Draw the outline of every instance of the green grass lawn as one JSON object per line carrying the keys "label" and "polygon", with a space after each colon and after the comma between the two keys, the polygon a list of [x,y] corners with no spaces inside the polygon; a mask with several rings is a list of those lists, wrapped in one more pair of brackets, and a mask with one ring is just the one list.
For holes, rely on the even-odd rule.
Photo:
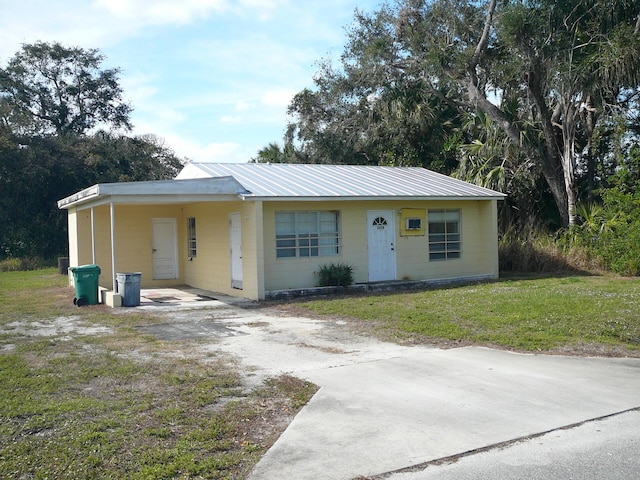
{"label": "green grass lawn", "polygon": [[627,354],[636,356],[640,354],[640,279],[603,276],[577,276],[553,278],[506,278],[494,283],[486,283],[413,292],[380,295],[352,296],[348,298],[325,299],[302,302],[297,306],[317,314],[359,319],[362,327],[381,336],[405,341],[471,343],[496,346],[525,351],[561,351],[569,353]]}
{"label": "green grass lawn", "polygon": [[[72,304],[73,290],[67,286],[67,279],[52,269],[30,272],[0,272],[0,478],[133,479],[206,478],[243,478],[278,436],[287,423],[316,390],[314,385],[288,376],[276,377],[253,391],[243,387],[235,360],[220,354],[197,356],[197,341],[165,342],[142,334],[131,327],[164,320],[145,314],[118,314],[102,305],[78,308]],[[344,318],[360,331],[399,341],[451,345],[483,344],[528,351],[640,356],[640,279],[582,276],[555,278],[511,278],[495,282],[414,292],[321,299],[280,306],[308,313]],[[77,328],[71,332],[62,328],[70,322]],[[60,331],[47,333],[47,328],[58,325]]]}
{"label": "green grass lawn", "polygon": [[[221,355],[196,356],[197,342],[166,342],[138,333],[132,326],[158,321],[149,315],[119,314],[102,305],[79,308],[72,304],[73,290],[67,286],[67,279],[52,269],[32,272],[0,272],[0,478],[59,479],[100,479],[243,478],[279,435],[293,416],[315,392],[315,385],[285,375],[268,381],[259,388],[246,391],[234,360]],[[76,327],[75,331],[64,330],[70,323]],[[51,326],[58,326],[58,332],[47,331]]]}

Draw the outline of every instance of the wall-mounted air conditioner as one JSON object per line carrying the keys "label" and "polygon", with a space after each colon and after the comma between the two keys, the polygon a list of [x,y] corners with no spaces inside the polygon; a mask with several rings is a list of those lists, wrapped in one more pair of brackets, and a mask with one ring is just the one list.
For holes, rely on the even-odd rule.
{"label": "wall-mounted air conditioner", "polygon": [[421,218],[409,217],[410,218],[406,218],[405,228],[410,231],[421,230],[422,228],[422,220]]}

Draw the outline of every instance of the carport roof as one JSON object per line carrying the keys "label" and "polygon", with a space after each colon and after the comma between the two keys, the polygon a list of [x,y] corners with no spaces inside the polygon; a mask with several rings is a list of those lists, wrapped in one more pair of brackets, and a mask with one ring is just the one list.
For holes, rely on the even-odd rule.
{"label": "carport roof", "polygon": [[173,203],[187,203],[197,201],[227,200],[249,192],[233,178],[228,175],[215,178],[129,182],[96,184],[57,202],[58,208],[65,209],[80,205],[95,206],[111,202],[116,203],[165,203],[169,201]]}
{"label": "carport roof", "polygon": [[474,200],[503,199],[504,194],[422,168],[414,167],[402,167],[302,164],[233,164],[189,163],[174,180],[98,184],[58,201],[58,207],[64,209],[76,206],[88,207],[108,203],[185,203],[199,201],[217,201],[237,199],[248,200],[308,200],[398,200],[402,199],[431,200]]}

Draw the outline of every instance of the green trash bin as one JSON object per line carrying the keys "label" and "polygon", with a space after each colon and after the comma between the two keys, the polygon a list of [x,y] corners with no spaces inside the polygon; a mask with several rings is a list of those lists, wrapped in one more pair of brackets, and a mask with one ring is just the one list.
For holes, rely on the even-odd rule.
{"label": "green trash bin", "polygon": [[78,306],[90,305],[94,305],[98,303],[98,281],[101,270],[99,266],[91,264],[74,267],[70,267],[69,269],[73,274],[74,278],[75,292],[74,304]]}

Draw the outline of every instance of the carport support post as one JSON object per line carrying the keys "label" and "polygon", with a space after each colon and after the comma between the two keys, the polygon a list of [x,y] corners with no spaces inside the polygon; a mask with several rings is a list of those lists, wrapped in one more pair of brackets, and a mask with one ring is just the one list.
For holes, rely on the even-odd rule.
{"label": "carport support post", "polygon": [[95,232],[94,213],[94,209],[92,206],[90,210],[91,227],[91,231],[92,253],[92,264],[96,265],[96,258],[95,237]]}
{"label": "carport support post", "polygon": [[110,202],[110,223],[111,245],[111,256],[112,278],[112,288],[114,295],[116,292],[116,271],[115,248],[115,231],[114,210],[114,206],[113,202]]}

